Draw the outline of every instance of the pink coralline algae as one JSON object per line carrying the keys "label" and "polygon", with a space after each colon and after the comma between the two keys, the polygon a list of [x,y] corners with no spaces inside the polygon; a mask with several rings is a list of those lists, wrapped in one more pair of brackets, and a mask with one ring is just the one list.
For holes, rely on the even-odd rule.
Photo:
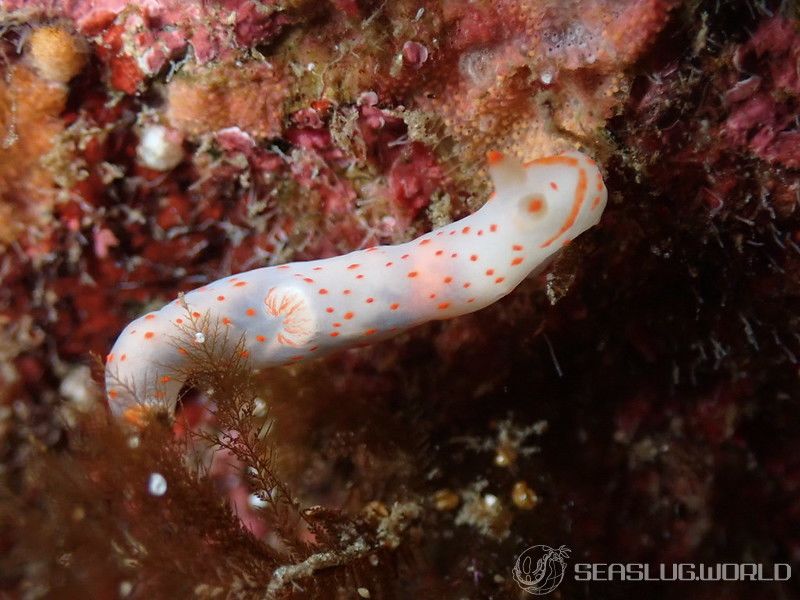
{"label": "pink coralline algae", "polygon": [[136,60],[137,66],[147,74],[156,73],[168,60],[190,48],[196,60],[201,64],[230,53],[235,46],[247,47],[269,40],[296,19],[277,1],[259,2],[252,0],[224,0],[212,2],[184,2],[180,0],[159,0],[155,2],[114,0],[62,2],[58,0],[31,2],[27,0],[6,0],[3,7],[9,11],[24,11],[28,16],[65,17],[71,20],[79,31],[92,36],[115,22],[124,33],[126,47],[123,52]]}
{"label": "pink coralline algae", "polygon": [[762,25],[749,40],[735,51],[733,62],[741,79],[730,88],[724,96],[731,112],[725,124],[725,132],[731,141],[766,161],[792,168],[800,168],[800,126],[796,120],[800,107],[800,33],[795,23],[782,17],[776,17]]}
{"label": "pink coralline algae", "polygon": [[282,105],[287,92],[284,81],[272,66],[265,64],[238,65],[231,62],[222,62],[210,67],[200,67],[184,70],[167,84],[167,100],[166,119],[174,127],[190,135],[197,135],[214,132],[231,127],[237,127],[257,139],[277,137],[281,133],[283,116]]}

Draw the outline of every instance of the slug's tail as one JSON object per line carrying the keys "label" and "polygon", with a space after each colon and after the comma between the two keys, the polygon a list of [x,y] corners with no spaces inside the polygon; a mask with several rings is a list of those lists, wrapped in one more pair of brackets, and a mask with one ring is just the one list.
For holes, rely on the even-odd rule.
{"label": "slug's tail", "polygon": [[186,361],[186,354],[176,340],[175,329],[158,313],[151,313],[129,324],[119,337],[106,358],[105,379],[107,399],[113,415],[136,424],[140,422],[144,411],[156,409],[163,410],[170,414],[174,411],[178,396],[184,382],[182,370]]}

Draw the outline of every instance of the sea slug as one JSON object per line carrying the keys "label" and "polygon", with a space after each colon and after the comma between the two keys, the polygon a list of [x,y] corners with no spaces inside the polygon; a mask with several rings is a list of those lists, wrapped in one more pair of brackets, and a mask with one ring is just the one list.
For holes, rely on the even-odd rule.
{"label": "sea slug", "polygon": [[[401,245],[372,247],[337,257],[256,269],[219,280],[188,293],[155,312],[148,313],[129,324],[120,335],[106,360],[106,387],[111,411],[118,416],[131,416],[144,405],[160,405],[172,411],[184,381],[180,373],[185,372],[185,322],[190,319],[211,318],[230,330],[230,339],[244,339],[244,353],[255,369],[281,365],[323,355],[333,350],[380,340],[431,320],[446,319],[479,310],[508,294],[530,273],[545,264],[554,253],[600,220],[608,195],[596,162],[575,151],[523,164],[496,151],[486,156],[495,191],[485,205],[474,214]],[[201,332],[190,343],[205,343]]]}

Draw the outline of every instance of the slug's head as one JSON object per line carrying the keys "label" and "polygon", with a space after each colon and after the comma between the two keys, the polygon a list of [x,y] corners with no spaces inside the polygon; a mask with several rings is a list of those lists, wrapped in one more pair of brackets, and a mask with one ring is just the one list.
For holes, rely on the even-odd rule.
{"label": "slug's head", "polygon": [[557,250],[591,227],[598,223],[606,204],[607,192],[602,177],[596,163],[581,153],[574,151],[555,156],[539,159],[523,165],[513,158],[490,152],[488,156],[489,166],[498,197],[502,201],[511,205],[507,210],[512,211],[515,225],[540,248]]}

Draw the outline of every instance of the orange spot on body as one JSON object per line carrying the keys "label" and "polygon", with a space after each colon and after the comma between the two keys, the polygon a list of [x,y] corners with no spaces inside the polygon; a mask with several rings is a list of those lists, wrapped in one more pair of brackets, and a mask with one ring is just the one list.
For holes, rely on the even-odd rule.
{"label": "orange spot on body", "polygon": [[112,389],[108,391],[108,396],[113,399],[117,397],[119,395],[117,390]]}
{"label": "orange spot on body", "polygon": [[516,266],[522,263],[523,262],[523,258],[521,257],[516,257],[511,261],[511,265],[514,266]]}
{"label": "orange spot on body", "polygon": [[155,319],[155,315],[153,314],[149,314],[145,316],[145,320],[151,320]]}
{"label": "orange spot on body", "polygon": [[462,229],[462,234],[467,234],[470,232],[471,228],[467,226]]}
{"label": "orange spot on body", "polygon": [[224,295],[221,295],[217,296],[217,298],[218,301],[223,301],[225,300],[225,296]]}
{"label": "orange spot on body", "polygon": [[351,290],[347,289],[346,288],[343,292],[344,295],[349,295],[351,294]]}
{"label": "orange spot on body", "polygon": [[495,281],[496,284],[502,283],[505,279],[504,277],[498,277]]}
{"label": "orange spot on body", "polygon": [[246,314],[249,316],[255,316],[256,314],[256,310],[253,308],[249,308],[246,310]]}
{"label": "orange spot on body", "polygon": [[127,355],[123,353],[120,357],[120,361],[123,362],[127,359]]}
{"label": "orange spot on body", "polygon": [[266,337],[262,335],[257,335],[255,339],[256,339],[256,341],[260,343],[264,343],[266,341]]}
{"label": "orange spot on body", "polygon": [[194,311],[193,313],[192,311],[192,316],[195,318],[199,318],[201,315],[201,313]]}
{"label": "orange spot on body", "polygon": [[435,299],[437,295],[435,294],[437,293],[431,293],[429,296],[430,299]]}
{"label": "orange spot on body", "polygon": [[471,285],[471,283],[467,282],[465,283],[464,283],[462,287],[465,288],[465,289],[470,287]]}
{"label": "orange spot on body", "polygon": [[418,272],[416,271],[410,271],[407,276],[410,278],[413,278],[417,276],[418,274]]}
{"label": "orange spot on body", "polygon": [[343,317],[345,320],[349,320],[353,318],[354,314],[353,312],[346,312],[343,316]]}
{"label": "orange spot on body", "polygon": [[601,200],[600,196],[595,196],[593,200],[591,208],[594,209],[600,204]]}
{"label": "orange spot on body", "polygon": [[478,259],[478,255],[473,254],[473,255],[470,256],[470,260],[473,262],[476,262]]}
{"label": "orange spot on body", "polygon": [[114,355],[111,353],[107,355],[106,360],[107,364],[109,362],[112,362],[114,358]]}
{"label": "orange spot on body", "polygon": [[350,270],[357,269],[360,265],[356,263],[352,264],[350,264],[347,268]]}
{"label": "orange spot on body", "polygon": [[226,317],[223,317],[222,322],[225,325],[231,325],[232,322],[230,318]]}
{"label": "orange spot on body", "polygon": [[155,333],[151,331],[149,331],[144,334],[145,339],[152,339],[155,335]]}
{"label": "orange spot on body", "polygon": [[451,258],[457,258],[458,254],[459,253],[452,253],[451,256]]}
{"label": "orange spot on body", "polygon": [[429,239],[423,239],[420,243],[419,245],[421,246],[429,244],[431,240]]}
{"label": "orange spot on body", "polygon": [[179,318],[175,319],[175,321],[177,324],[181,324],[183,323],[183,319],[182,318]]}
{"label": "orange spot on body", "polygon": [[370,297],[366,299],[366,303],[368,303],[369,304],[374,302],[374,298]]}
{"label": "orange spot on body", "polygon": [[477,233],[478,236],[482,236],[484,234],[484,230],[480,229]]}
{"label": "orange spot on body", "polygon": [[323,270],[323,267],[318,266],[311,269],[314,271],[319,271]]}
{"label": "orange spot on body", "polygon": [[491,224],[489,229],[490,229],[491,232],[496,232],[498,228],[499,227],[495,224]]}
{"label": "orange spot on body", "polygon": [[303,280],[305,282],[310,283],[314,283],[314,281],[312,278],[308,277],[304,277]]}
{"label": "orange spot on body", "polygon": [[241,356],[245,358],[249,357],[249,351],[247,350],[242,350],[240,354]]}
{"label": "orange spot on body", "polygon": [[247,282],[243,281],[240,281],[235,284],[235,287],[243,287],[247,285]]}
{"label": "orange spot on body", "polygon": [[328,290],[324,288],[322,288],[317,292],[321,295],[323,295],[328,294]]}
{"label": "orange spot on body", "polygon": [[441,256],[442,255],[444,251],[443,250],[439,250],[435,252],[436,257],[437,256]]}
{"label": "orange spot on body", "polygon": [[557,191],[559,189],[557,184],[556,183],[551,181],[549,184],[551,188],[552,189]]}
{"label": "orange spot on body", "polygon": [[528,203],[527,209],[529,213],[533,214],[537,214],[543,211],[544,206],[544,202],[542,198],[538,197],[533,197],[535,198],[530,199]]}
{"label": "orange spot on body", "polygon": [[360,274],[356,276],[356,279],[363,279],[364,277],[364,275],[362,274]]}
{"label": "orange spot on body", "polygon": [[494,269],[487,269],[485,273],[486,273],[487,276],[490,276],[494,274],[495,273]]}
{"label": "orange spot on body", "polygon": [[399,308],[399,304],[398,303],[394,303],[390,305],[390,309],[393,310],[393,311],[398,309]]}
{"label": "orange spot on body", "polygon": [[171,377],[167,375],[165,375],[161,377],[161,383],[167,383],[171,381]]}
{"label": "orange spot on body", "polygon": [[489,150],[486,155],[487,163],[491,166],[497,165],[499,163],[503,160],[504,156],[502,152],[495,150]]}
{"label": "orange spot on body", "polygon": [[338,328],[342,326],[342,324],[338,322],[332,323],[333,327]]}
{"label": "orange spot on body", "polygon": [[281,266],[277,267],[278,269],[285,270],[290,268],[289,265],[279,265]]}
{"label": "orange spot on body", "polygon": [[444,283],[448,284],[452,282],[453,278],[449,276],[443,279]]}
{"label": "orange spot on body", "polygon": [[441,310],[447,309],[450,305],[450,303],[448,302],[443,302],[438,305],[438,308]]}
{"label": "orange spot on body", "polygon": [[409,254],[405,254],[401,256],[401,259],[405,260],[405,259],[409,258],[410,255]]}
{"label": "orange spot on body", "polygon": [[365,336],[367,336],[375,334],[378,330],[374,328],[369,328],[371,329],[367,329],[364,333]]}
{"label": "orange spot on body", "polygon": [[523,246],[521,245],[515,244],[512,246],[512,250],[517,251],[521,251],[523,250]]}
{"label": "orange spot on body", "polygon": [[184,355],[188,355],[188,353],[184,348],[180,347],[177,348],[177,349],[180,354]]}
{"label": "orange spot on body", "polygon": [[326,310],[327,313],[332,313],[334,312],[334,308],[332,307],[327,307]]}
{"label": "orange spot on body", "polygon": [[339,336],[339,332],[338,331],[334,331],[330,333],[329,334],[330,337],[335,337]]}

